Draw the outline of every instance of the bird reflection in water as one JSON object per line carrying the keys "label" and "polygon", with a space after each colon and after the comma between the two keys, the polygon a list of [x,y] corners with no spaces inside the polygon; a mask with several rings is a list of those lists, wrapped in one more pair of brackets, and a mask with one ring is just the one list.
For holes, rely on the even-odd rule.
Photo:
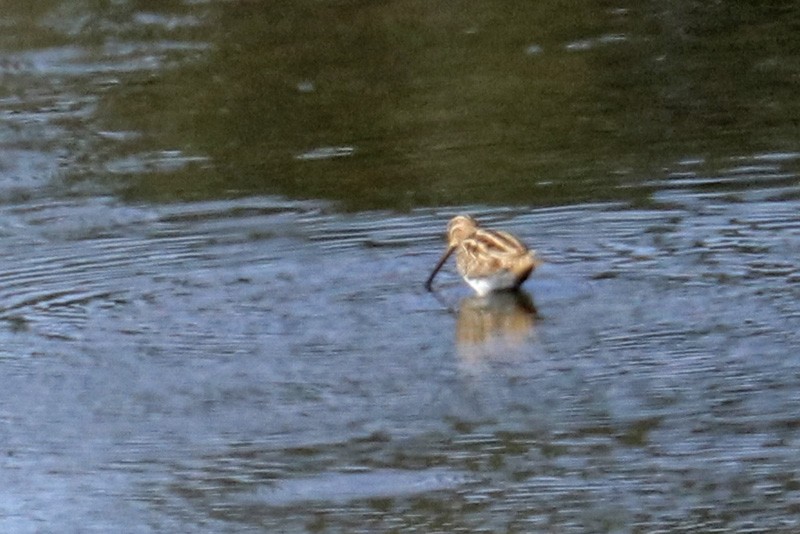
{"label": "bird reflection in water", "polygon": [[506,361],[516,359],[532,337],[538,316],[532,297],[523,290],[492,292],[485,296],[475,296],[466,298],[461,301],[457,314],[456,333],[456,341],[459,354],[465,363],[478,363],[486,361]]}

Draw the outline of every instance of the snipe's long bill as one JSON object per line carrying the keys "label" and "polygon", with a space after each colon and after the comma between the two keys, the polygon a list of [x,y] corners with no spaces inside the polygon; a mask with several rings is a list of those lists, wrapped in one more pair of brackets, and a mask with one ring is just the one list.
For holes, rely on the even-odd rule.
{"label": "snipe's long bill", "polygon": [[451,255],[455,252],[457,269],[466,282],[482,297],[491,292],[518,288],[541,262],[537,258],[534,251],[531,251],[515,237],[506,232],[482,229],[470,215],[456,215],[449,223],[447,229],[447,249],[434,268],[425,284],[426,289],[432,292],[432,283],[436,275]]}

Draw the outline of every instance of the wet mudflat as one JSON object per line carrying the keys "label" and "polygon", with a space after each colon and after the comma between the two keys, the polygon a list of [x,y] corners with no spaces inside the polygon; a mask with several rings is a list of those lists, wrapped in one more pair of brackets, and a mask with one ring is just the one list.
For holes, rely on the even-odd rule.
{"label": "wet mudflat", "polygon": [[[327,5],[322,15],[307,6],[281,13],[249,3],[176,2],[149,9],[127,1],[96,8],[52,1],[40,12],[9,12],[20,43],[5,42],[0,119],[0,530],[11,532],[509,532],[796,531],[799,527],[800,333],[800,157],[791,125],[797,104],[783,93],[796,65],[778,49],[753,48],[742,84],[771,78],[770,92],[731,89],[723,66],[719,87],[701,75],[705,46],[725,55],[720,29],[742,16],[754,28],[776,32],[771,12],[746,11],[715,19],[682,10],[680,2],[658,15],[621,7],[602,11],[601,23],[560,19],[561,29],[531,35],[536,13],[432,12]],[[437,277],[435,296],[421,286],[441,251],[446,221],[456,212],[470,212],[489,227],[510,230],[548,259],[515,297],[474,298],[450,266]],[[491,61],[502,32],[528,36],[507,46],[519,55],[502,66]],[[624,59],[631,78],[578,74],[579,66],[616,65]],[[296,22],[334,16],[353,21],[353,33],[333,24],[313,30]],[[533,79],[532,93],[566,90],[534,107],[516,84]],[[664,99],[652,109],[631,108],[656,94]],[[573,103],[556,114],[541,110],[562,100]],[[508,67],[522,72],[483,84]],[[491,66],[489,72],[464,69],[471,63]],[[685,78],[665,76],[683,65]]]}

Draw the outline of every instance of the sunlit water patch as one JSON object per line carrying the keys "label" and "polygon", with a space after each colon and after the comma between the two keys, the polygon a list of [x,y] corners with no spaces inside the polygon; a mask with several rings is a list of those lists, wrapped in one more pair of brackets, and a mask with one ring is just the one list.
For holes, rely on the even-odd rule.
{"label": "sunlit water patch", "polygon": [[325,204],[268,198],[159,206],[122,205],[110,198],[20,202],[3,207],[4,264],[0,267],[2,418],[5,424],[3,485],[19,487],[18,474],[27,472],[28,488],[0,504],[20,518],[58,498],[43,486],[84,487],[72,511],[117,506],[129,517],[186,525],[212,522],[221,530],[272,528],[302,529],[313,523],[359,531],[417,527],[431,531],[481,528],[530,530],[556,524],[563,530],[747,527],[751,523],[782,529],[797,497],[796,463],[798,347],[798,200],[697,203],[695,195],[665,189],[668,208],[634,209],[618,203],[519,211],[463,207],[489,226],[508,229],[536,248],[548,261],[525,285],[528,302],[476,302],[450,266],[442,275],[434,298],[421,285],[443,247],[443,228],[451,212],[335,214]]}

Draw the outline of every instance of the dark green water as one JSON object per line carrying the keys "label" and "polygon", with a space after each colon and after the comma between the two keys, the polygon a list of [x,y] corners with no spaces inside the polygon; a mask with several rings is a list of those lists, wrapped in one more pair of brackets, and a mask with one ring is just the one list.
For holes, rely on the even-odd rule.
{"label": "dark green water", "polygon": [[[800,208],[799,9],[791,3],[426,2],[88,1],[4,2],[0,14],[0,450],[0,532],[795,532],[799,529],[800,327]],[[475,300],[450,267],[437,280],[436,297],[421,285],[440,253],[446,220],[459,210],[518,235],[549,260],[530,280],[521,299]]]}

